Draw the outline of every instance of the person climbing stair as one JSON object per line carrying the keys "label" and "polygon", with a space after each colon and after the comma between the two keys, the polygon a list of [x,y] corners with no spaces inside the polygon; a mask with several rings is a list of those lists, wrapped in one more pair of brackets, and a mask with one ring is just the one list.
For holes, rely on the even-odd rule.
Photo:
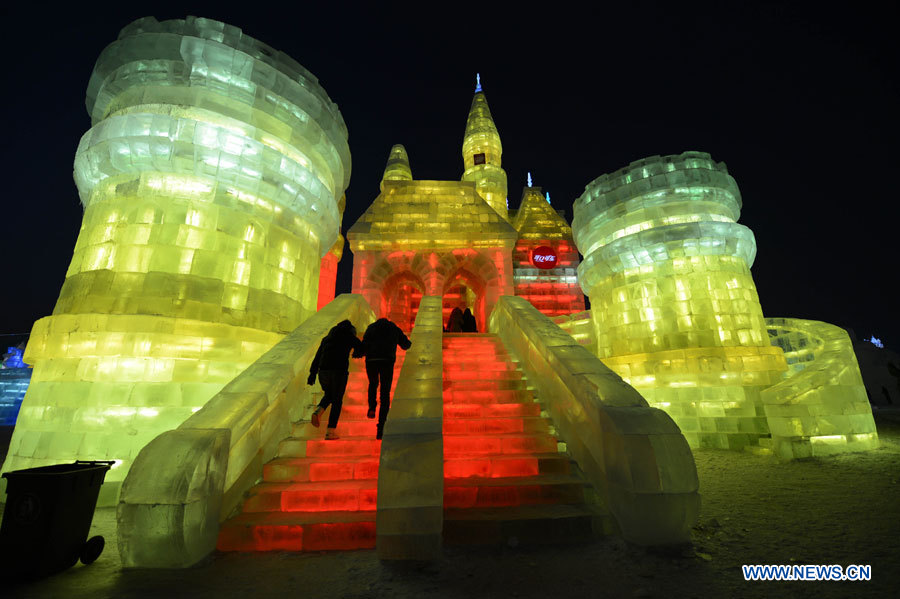
{"label": "person climbing stair", "polygon": [[341,411],[349,374],[349,357],[352,349],[354,358],[362,357],[362,344],[357,336],[356,329],[349,320],[344,320],[333,327],[322,341],[311,364],[308,385],[314,385],[317,373],[324,395],[311,417],[311,423],[317,428],[320,424],[320,416],[329,405],[331,406],[325,439],[329,440],[338,439],[336,429]]}
{"label": "person climbing stair", "polygon": [[396,350],[398,345],[405,351],[411,347],[411,342],[399,327],[387,318],[380,318],[367,327],[362,342],[368,380],[368,410],[367,417],[371,419],[375,418],[376,405],[376,395],[380,385],[380,406],[377,426],[376,439],[382,439],[383,430],[390,407],[390,392],[396,356]]}

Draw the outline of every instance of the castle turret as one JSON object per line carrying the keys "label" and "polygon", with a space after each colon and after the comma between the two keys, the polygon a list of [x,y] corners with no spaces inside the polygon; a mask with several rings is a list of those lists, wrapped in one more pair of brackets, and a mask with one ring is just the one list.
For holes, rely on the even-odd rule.
{"label": "castle turret", "polygon": [[507,176],[501,165],[502,146],[499,134],[491,115],[485,95],[481,89],[480,76],[468,117],[462,149],[465,170],[461,180],[474,182],[478,193],[503,218],[508,220],[507,205]]}
{"label": "castle turret", "polygon": [[412,181],[412,175],[408,155],[405,148],[402,144],[395,144],[391,149],[387,163],[384,172],[380,188],[384,190],[384,181],[393,180],[408,181]]}

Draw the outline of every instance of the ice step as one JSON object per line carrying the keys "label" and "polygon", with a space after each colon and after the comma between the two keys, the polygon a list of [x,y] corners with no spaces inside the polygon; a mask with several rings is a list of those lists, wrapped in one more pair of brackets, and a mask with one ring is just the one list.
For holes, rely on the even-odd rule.
{"label": "ice step", "polygon": [[523,456],[495,456],[448,458],[444,460],[444,476],[448,479],[453,479],[470,477],[483,478],[497,478],[535,476],[546,474],[558,474],[562,475],[570,473],[570,461],[567,455],[557,453],[542,454]]}
{"label": "ice step", "polygon": [[444,458],[451,458],[471,456],[547,453],[558,451],[558,443],[555,436],[548,434],[511,434],[477,435],[444,435]]}
{"label": "ice step", "polygon": [[[375,440],[374,436],[356,437],[342,437],[336,440],[325,440],[323,431],[323,438],[311,439],[301,439],[291,438],[281,441],[278,452],[277,457],[370,457],[380,455],[380,441]],[[320,430],[325,430],[323,425]]]}
{"label": "ice step", "polygon": [[445,435],[480,435],[513,433],[528,434],[537,433],[548,434],[550,426],[548,419],[537,417],[494,417],[492,418],[445,418],[443,422],[443,431]]}
{"label": "ice step", "polygon": [[520,378],[512,379],[485,379],[481,378],[467,379],[457,379],[449,377],[445,370],[443,385],[444,390],[451,389],[456,392],[465,391],[495,391],[518,390],[527,390],[528,386],[526,381]]}
{"label": "ice step", "polygon": [[260,512],[278,512],[372,511],[376,509],[377,480],[365,480],[295,483],[262,483],[253,488],[250,495],[244,502],[243,513]]}
{"label": "ice step", "polygon": [[444,382],[443,393],[444,406],[461,403],[468,404],[478,403],[483,404],[520,403],[534,403],[534,392],[527,388],[511,389],[477,389],[457,387],[451,382]]}
{"label": "ice step", "polygon": [[444,508],[474,508],[548,504],[583,504],[585,500],[585,489],[583,481],[576,477],[568,475],[549,474],[536,476],[500,478],[480,478],[476,477],[453,479],[444,478]]}
{"label": "ice step", "polygon": [[472,403],[454,403],[445,403],[443,411],[445,421],[452,419],[485,418],[538,417],[541,413],[541,405],[535,402],[521,403],[490,403],[486,404]]}
{"label": "ice step", "polygon": [[312,551],[362,549],[375,547],[375,511],[357,512],[338,511],[334,512],[273,512],[245,513],[223,523],[220,529],[217,545],[219,551]]}
{"label": "ice step", "polygon": [[449,545],[528,545],[570,543],[590,540],[598,530],[603,530],[603,519],[608,517],[583,505],[556,504],[552,505],[523,505],[512,507],[464,509],[446,509],[444,513],[443,542]]}
{"label": "ice step", "polygon": [[315,482],[345,480],[372,480],[377,479],[379,460],[378,456],[369,458],[334,458],[330,459],[314,458],[278,458],[267,463],[263,469],[263,482]]}

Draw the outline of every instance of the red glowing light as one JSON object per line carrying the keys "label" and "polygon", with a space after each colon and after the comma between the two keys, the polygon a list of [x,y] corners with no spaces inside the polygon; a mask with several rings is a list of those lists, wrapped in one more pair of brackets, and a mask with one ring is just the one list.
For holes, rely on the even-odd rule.
{"label": "red glowing light", "polygon": [[550,246],[539,246],[532,251],[531,260],[533,265],[540,269],[549,269],[554,268],[557,264],[558,258],[556,253]]}

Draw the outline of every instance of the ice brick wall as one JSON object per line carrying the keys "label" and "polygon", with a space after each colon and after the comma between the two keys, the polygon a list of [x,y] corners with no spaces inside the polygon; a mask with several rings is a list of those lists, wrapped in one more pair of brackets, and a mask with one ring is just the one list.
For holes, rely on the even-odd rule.
{"label": "ice brick wall", "polygon": [[778,456],[789,459],[878,448],[878,438],[871,408],[849,336],[842,328],[822,322],[798,319],[770,318],[766,321],[773,345],[781,347],[791,368],[791,377],[761,392],[771,436],[771,448]]}
{"label": "ice brick wall", "polygon": [[105,480],[119,484],[140,448],[162,431],[176,427],[259,356],[316,310],[320,261],[339,235],[339,201],[349,180],[350,163],[346,128],[336,107],[311,73],[288,57],[224,23],[191,17],[161,22],[146,17],[128,25],[98,59],[87,89],[87,107],[94,126],[80,140],[73,171],[85,212],[72,260],[53,315],[36,322],[27,355],[35,370],[3,470],[9,470],[75,459],[114,459],[117,463]]}
{"label": "ice brick wall", "polygon": [[752,231],[737,223],[741,205],[740,192],[724,165],[697,151],[677,155],[646,158],[591,182],[576,202],[573,229],[578,248],[585,257],[578,270],[580,284],[590,298],[599,358],[641,392],[650,404],[661,408],[671,415],[692,445],[734,448],[756,443],[768,430],[759,392],[781,380],[787,367],[780,348],[771,346],[750,269],[757,249]]}
{"label": "ice brick wall", "polygon": [[0,426],[11,426],[15,425],[23,399],[31,379],[32,369],[27,367],[21,368],[6,368],[0,369]]}

